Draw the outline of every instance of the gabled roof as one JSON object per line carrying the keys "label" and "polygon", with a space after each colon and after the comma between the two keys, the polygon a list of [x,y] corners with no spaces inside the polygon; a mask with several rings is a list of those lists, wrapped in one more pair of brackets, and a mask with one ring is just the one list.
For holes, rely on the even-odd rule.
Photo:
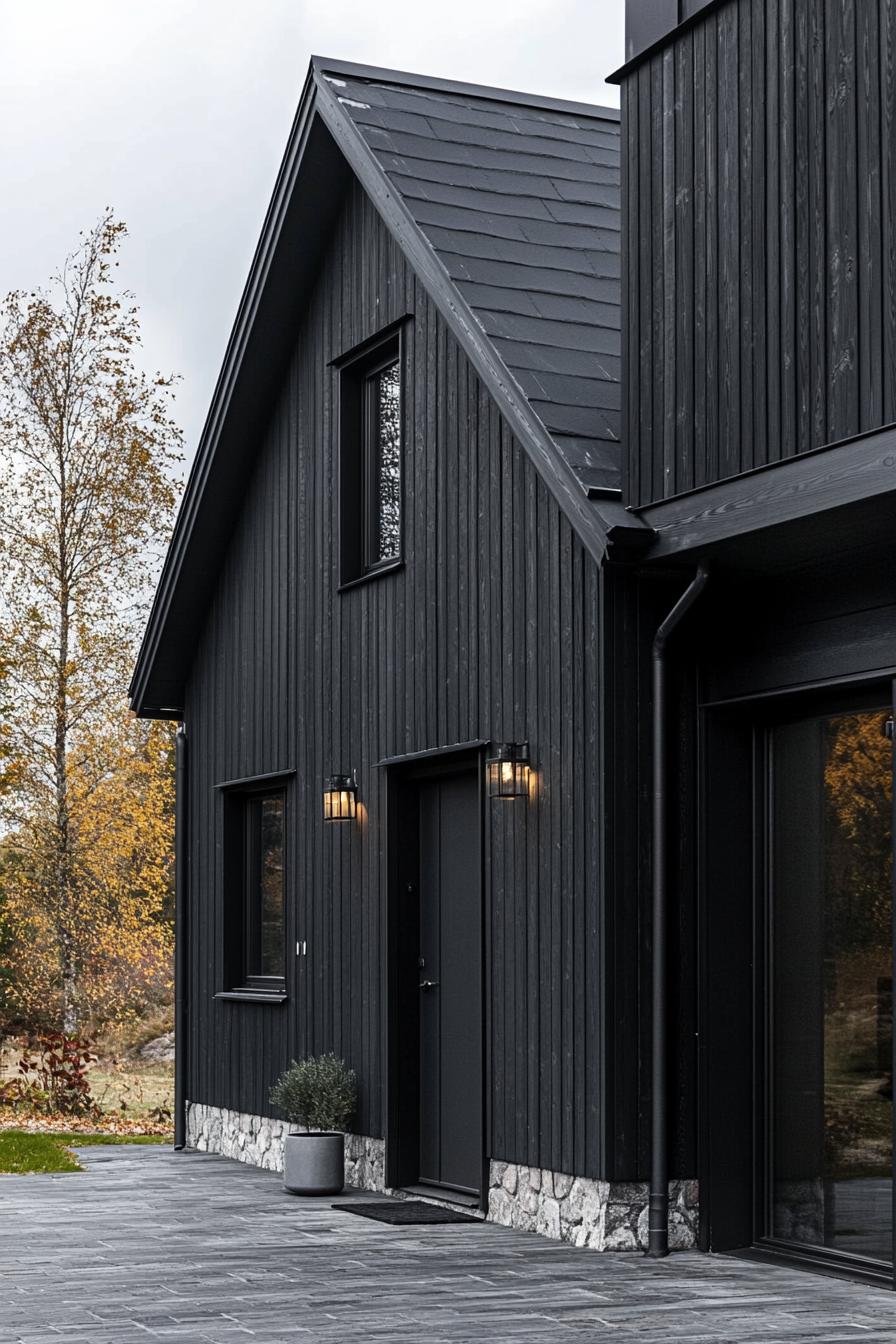
{"label": "gabled roof", "polygon": [[609,493],[620,486],[620,131],[617,111],[521,98],[513,102],[462,86],[400,84],[335,63],[319,62],[318,69],[401,199],[528,401],[585,487]]}
{"label": "gabled roof", "polygon": [[132,705],[140,715],[178,717],[196,639],[236,517],[250,463],[245,453],[246,434],[276,391],[301,311],[351,172],[357,176],[586,548],[599,560],[609,548],[645,545],[652,532],[619,503],[620,194],[618,113],[586,105],[313,58],[187,487],[130,687]]}

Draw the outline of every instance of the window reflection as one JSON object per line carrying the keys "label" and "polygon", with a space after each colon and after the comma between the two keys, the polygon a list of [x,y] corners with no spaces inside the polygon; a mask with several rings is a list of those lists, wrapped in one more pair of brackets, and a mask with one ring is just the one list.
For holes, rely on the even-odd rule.
{"label": "window reflection", "polygon": [[374,443],[372,518],[372,548],[371,563],[375,564],[401,556],[401,457],[400,380],[399,364],[397,360],[373,375]]}
{"label": "window reflection", "polygon": [[892,1040],[891,745],[883,733],[887,714],[883,711],[818,717],[776,728],[772,734],[771,874],[772,918],[771,1235],[887,1262],[892,1259]]}
{"label": "window reflection", "polygon": [[284,969],[284,884],[283,861],[283,797],[277,796],[263,799],[260,804],[260,817],[258,894],[260,931],[258,974],[282,977]]}

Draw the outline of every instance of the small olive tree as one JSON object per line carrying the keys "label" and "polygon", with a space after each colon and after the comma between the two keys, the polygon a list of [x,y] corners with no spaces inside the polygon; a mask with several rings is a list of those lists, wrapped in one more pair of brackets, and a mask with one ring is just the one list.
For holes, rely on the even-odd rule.
{"label": "small olive tree", "polygon": [[355,1110],[357,1099],[357,1081],[355,1073],[333,1053],[292,1062],[269,1093],[271,1103],[284,1113],[290,1124],[316,1131],[343,1131]]}

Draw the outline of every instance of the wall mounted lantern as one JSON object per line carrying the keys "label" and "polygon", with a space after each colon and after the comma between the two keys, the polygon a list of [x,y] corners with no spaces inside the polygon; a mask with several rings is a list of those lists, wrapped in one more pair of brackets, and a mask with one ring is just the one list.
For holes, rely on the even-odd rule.
{"label": "wall mounted lantern", "polygon": [[326,780],[323,792],[323,819],[330,822],[354,820],[356,815],[357,793],[357,781],[354,771],[350,774],[336,774]]}
{"label": "wall mounted lantern", "polygon": [[529,749],[529,742],[496,744],[493,748],[493,754],[486,759],[486,776],[488,797],[510,799],[520,797],[528,797],[530,772]]}

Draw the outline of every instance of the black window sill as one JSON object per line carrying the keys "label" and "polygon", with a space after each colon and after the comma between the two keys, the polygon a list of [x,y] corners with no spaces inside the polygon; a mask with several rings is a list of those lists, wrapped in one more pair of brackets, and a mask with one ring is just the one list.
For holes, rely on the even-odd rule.
{"label": "black window sill", "polygon": [[400,559],[374,568],[355,578],[344,582],[339,585],[337,591],[341,593],[350,590],[377,579],[385,575],[394,573],[403,568],[405,562]]}
{"label": "black window sill", "polygon": [[281,1004],[286,1002],[288,997],[285,991],[272,991],[256,990],[247,988],[216,992],[214,999],[220,1000],[274,1004]]}

